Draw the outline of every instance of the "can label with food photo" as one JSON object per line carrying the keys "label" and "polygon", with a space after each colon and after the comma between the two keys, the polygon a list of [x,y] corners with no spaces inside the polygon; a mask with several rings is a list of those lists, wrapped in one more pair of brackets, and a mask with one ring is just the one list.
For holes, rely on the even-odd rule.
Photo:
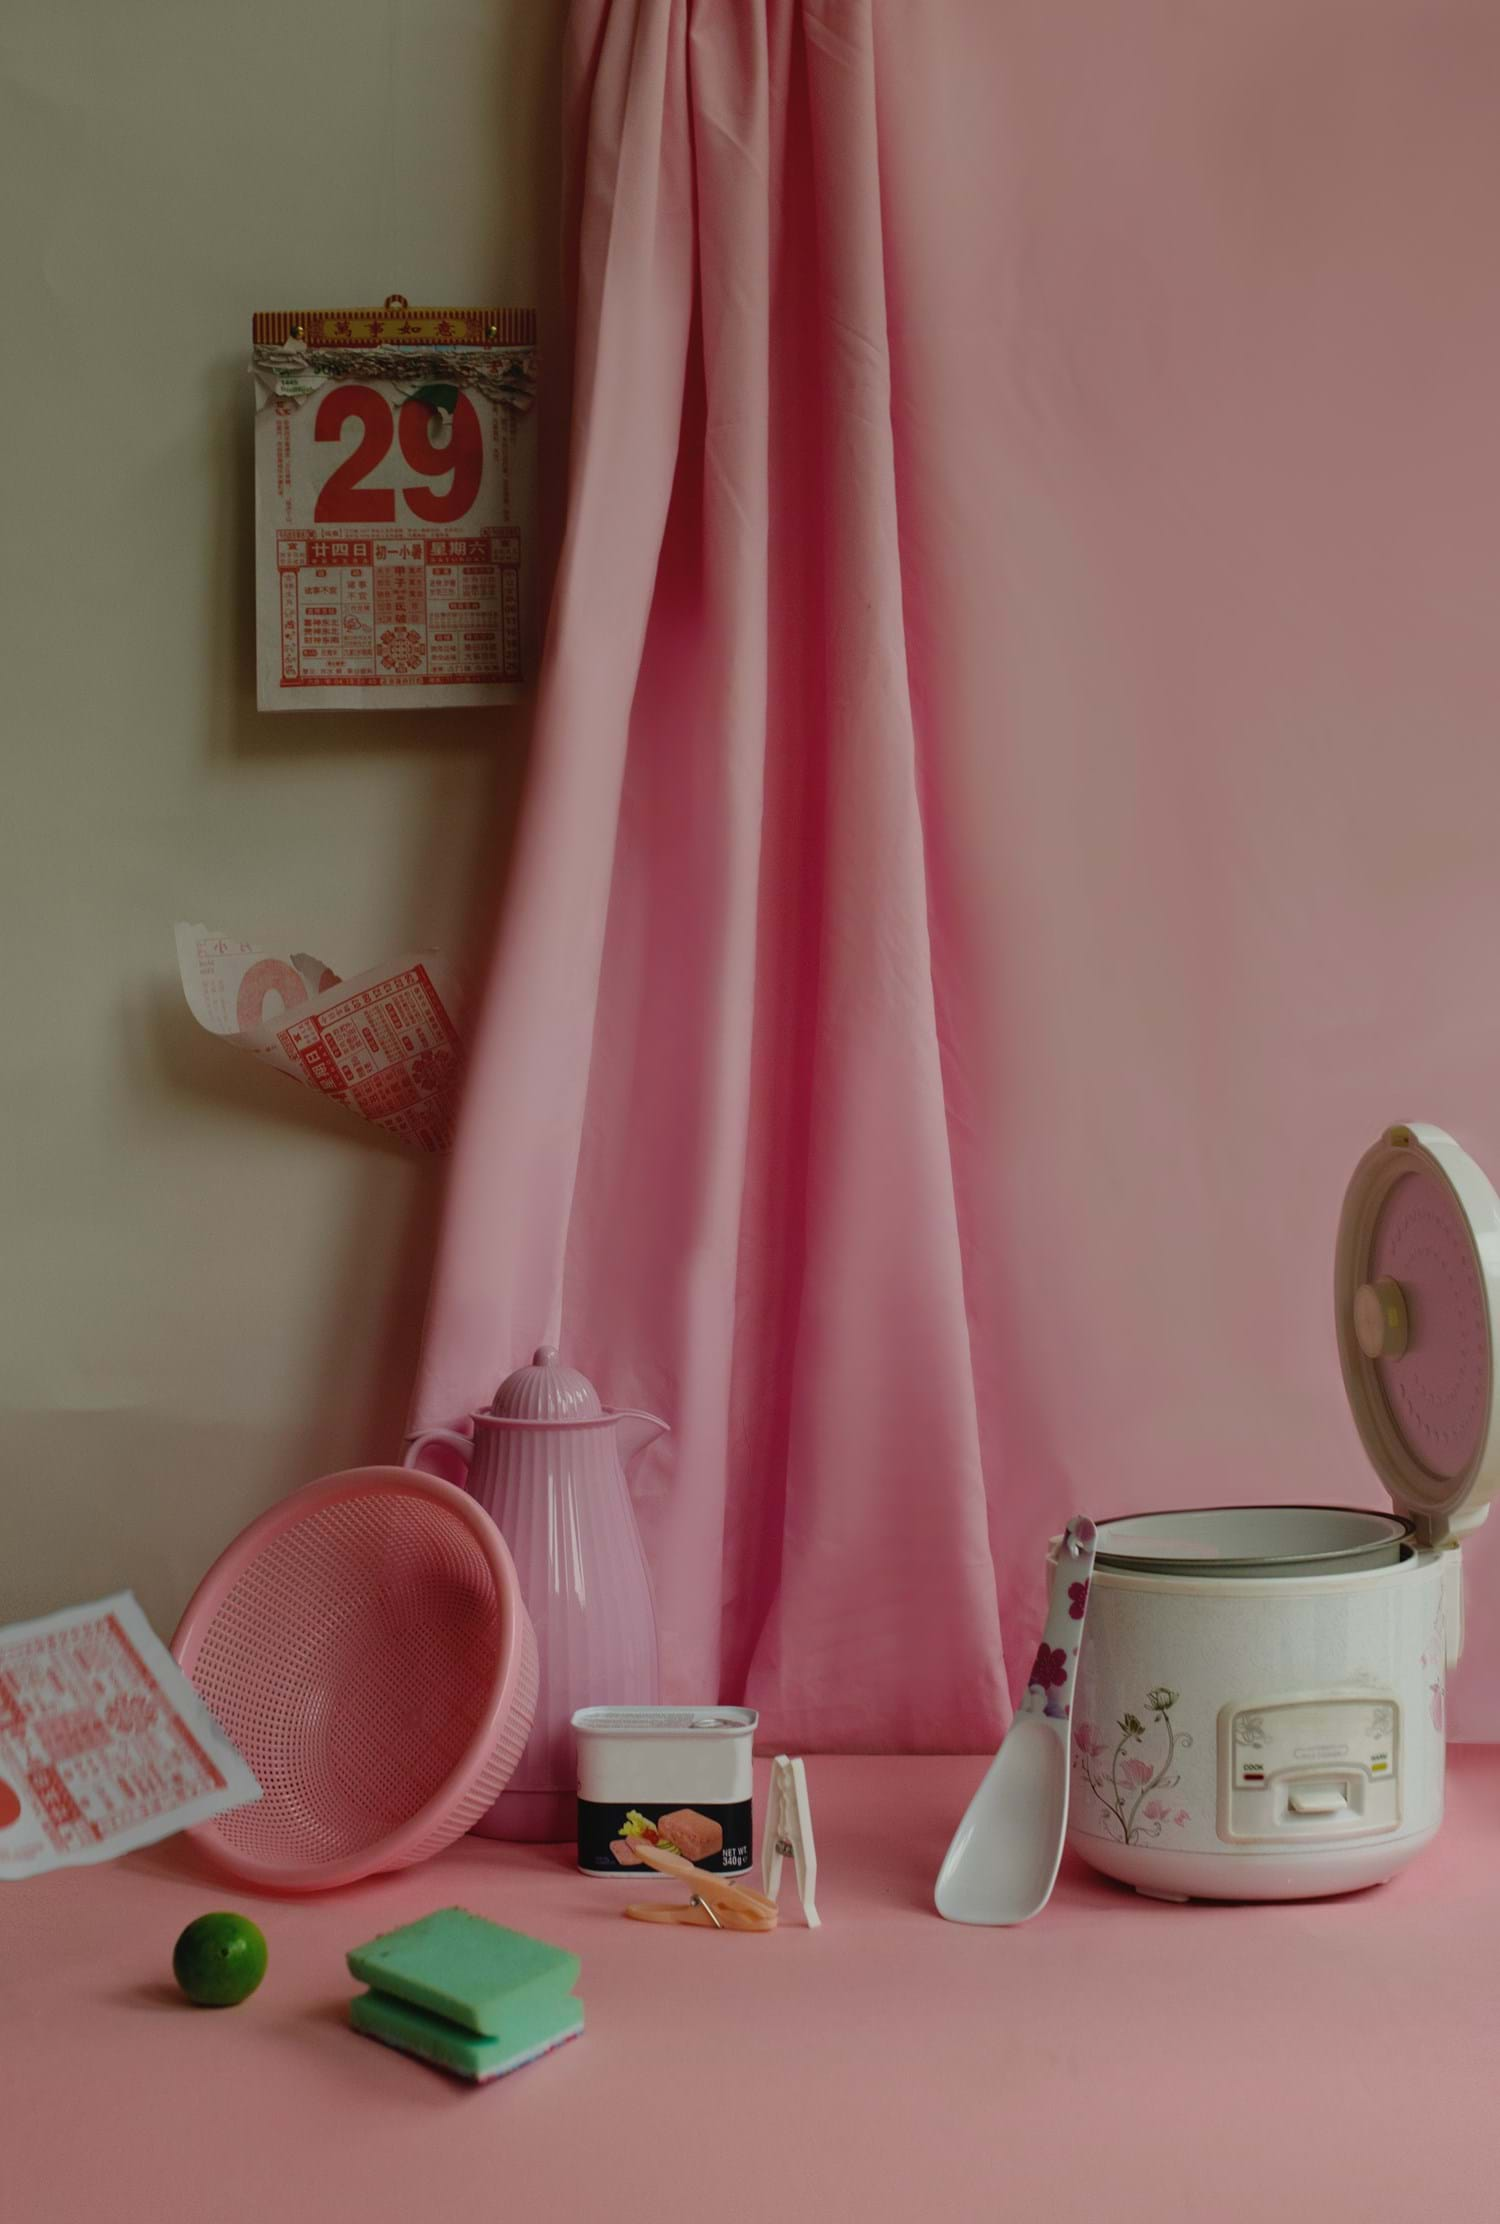
{"label": "can label with food photo", "polygon": [[752,1845],[752,1803],[749,1797],[737,1801],[692,1805],[676,1802],[638,1807],[578,1799],[578,1857],[580,1869],[593,1874],[631,1874],[642,1880],[655,1873],[633,1848],[642,1841],[672,1851],[711,1873],[738,1874],[750,1868]]}

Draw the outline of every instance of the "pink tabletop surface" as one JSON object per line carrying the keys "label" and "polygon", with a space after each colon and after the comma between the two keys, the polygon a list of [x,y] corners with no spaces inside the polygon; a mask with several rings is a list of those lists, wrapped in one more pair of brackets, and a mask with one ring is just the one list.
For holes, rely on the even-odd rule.
{"label": "pink tabletop surface", "polygon": [[[1455,1750],[1444,1835],[1403,1879],[1345,1900],[1261,1908],[1149,1904],[1067,1862],[1047,1914],[1015,1933],[957,1929],[931,1913],[931,1886],[948,1835],[982,1769],[975,1759],[818,1759],[808,1766],[821,1863],[819,1933],[803,1930],[788,1872],[783,1929],[764,1938],[631,1925],[616,1912],[631,1889],[582,1880],[562,1849],[504,1848],[470,1838],[421,1870],[308,1902],[259,1901],[206,1880],[181,1840],[105,1868],[6,1886],[0,1900],[0,2212],[10,2224],[282,2224],[493,2217],[629,2224],[673,2215],[780,2220],[1034,2219],[1043,2224],[1143,2217],[1477,2218],[1493,2214],[1493,2091],[1500,2054],[1500,1749]],[[345,1948],[434,1907],[458,1902],[579,1951],[588,2024],[582,2040],[497,2084],[471,2089],[351,2034],[343,2022]],[[170,1986],[171,1942],[194,1913],[238,1903],[268,1932],[271,1970],[258,1996],[238,2011],[194,2011]]]}

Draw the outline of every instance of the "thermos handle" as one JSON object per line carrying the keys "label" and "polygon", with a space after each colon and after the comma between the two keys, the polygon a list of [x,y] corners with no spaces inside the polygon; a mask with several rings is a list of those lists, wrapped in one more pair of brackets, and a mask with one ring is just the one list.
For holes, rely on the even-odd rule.
{"label": "thermos handle", "polygon": [[420,1432],[409,1439],[403,1453],[402,1464],[410,1469],[424,1466],[420,1456],[423,1447],[429,1442],[438,1441],[448,1446],[461,1455],[465,1468],[469,1465],[473,1451],[473,1439],[454,1431],[438,1428]]}

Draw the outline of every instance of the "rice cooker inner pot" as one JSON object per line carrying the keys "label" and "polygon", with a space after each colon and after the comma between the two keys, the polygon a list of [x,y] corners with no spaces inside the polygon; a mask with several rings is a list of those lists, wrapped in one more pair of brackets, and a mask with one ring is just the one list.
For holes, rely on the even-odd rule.
{"label": "rice cooker inner pot", "polygon": [[1188,1578],[1253,1579],[1327,1577],[1394,1566],[1413,1553],[1413,1522],[1405,1517],[1350,1508],[1296,1505],[1194,1509],[1120,1517],[1100,1523],[1096,1567],[1123,1575]]}

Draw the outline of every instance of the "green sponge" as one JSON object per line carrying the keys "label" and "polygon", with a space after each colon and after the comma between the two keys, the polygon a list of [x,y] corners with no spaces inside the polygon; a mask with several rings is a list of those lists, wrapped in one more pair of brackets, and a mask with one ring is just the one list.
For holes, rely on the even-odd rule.
{"label": "green sponge", "polygon": [[347,1954],[349,1971],[372,1988],[350,2002],[353,2029],[475,2082],[497,2078],[576,2036],[583,2029],[583,2008],[570,1994],[579,1973],[578,1956],[458,1908],[448,1908],[381,1936]]}
{"label": "green sponge", "polygon": [[458,1908],[448,1908],[378,1937],[346,1955],[350,1974],[380,1993],[401,1999],[481,2036],[506,2039],[518,2014],[539,2001],[555,2011],[579,1978],[578,1956]]}
{"label": "green sponge", "polygon": [[583,2004],[567,1994],[517,2010],[508,2020],[506,2037],[485,2037],[466,2030],[454,2022],[373,1990],[353,1998],[350,2011],[354,2029],[403,2052],[475,2082],[490,2081],[520,2067],[581,2033],[584,2020]]}

